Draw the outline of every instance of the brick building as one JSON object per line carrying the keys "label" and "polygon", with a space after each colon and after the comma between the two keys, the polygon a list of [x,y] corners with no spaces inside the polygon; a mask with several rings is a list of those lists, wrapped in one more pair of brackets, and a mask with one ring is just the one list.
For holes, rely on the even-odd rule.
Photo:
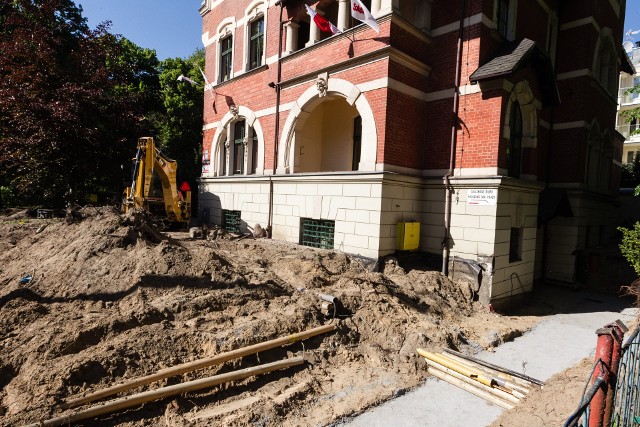
{"label": "brick building", "polygon": [[622,160],[623,163],[633,163],[635,156],[640,150],[640,136],[637,132],[640,128],[640,122],[637,118],[629,120],[623,112],[640,107],[640,93],[629,93],[629,90],[640,84],[640,42],[633,43],[631,40],[627,40],[622,46],[626,48],[626,52],[633,69],[634,73],[629,73],[625,72],[621,73],[619,87],[619,107],[617,123],[617,129],[625,138]]}
{"label": "brick building", "polygon": [[625,0],[364,0],[380,27],[379,33],[350,17],[350,0],[321,0],[311,6],[344,32],[336,35],[321,32],[305,11],[303,0],[204,0],[201,7],[208,85],[204,109],[203,172],[199,188],[201,220],[247,231],[257,224],[269,229],[274,239],[341,250],[374,259],[396,252],[399,223],[419,223],[419,249],[443,256],[443,271],[452,274],[463,271],[478,277],[478,294],[483,302],[501,303],[531,290],[534,280],[584,281],[586,253],[607,241],[614,195],[618,185],[623,137],[615,130],[618,75],[623,64],[621,46]]}

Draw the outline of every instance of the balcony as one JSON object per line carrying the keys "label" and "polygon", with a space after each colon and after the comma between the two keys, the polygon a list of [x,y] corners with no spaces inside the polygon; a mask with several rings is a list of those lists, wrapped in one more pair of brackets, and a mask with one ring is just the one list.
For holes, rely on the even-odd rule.
{"label": "balcony", "polygon": [[616,128],[617,131],[624,136],[625,140],[635,142],[640,141],[640,125],[627,123],[622,125],[618,125]]}
{"label": "balcony", "polygon": [[619,89],[619,94],[620,102],[619,100],[621,106],[627,105],[640,104],[640,93],[626,93],[634,87],[625,87]]}

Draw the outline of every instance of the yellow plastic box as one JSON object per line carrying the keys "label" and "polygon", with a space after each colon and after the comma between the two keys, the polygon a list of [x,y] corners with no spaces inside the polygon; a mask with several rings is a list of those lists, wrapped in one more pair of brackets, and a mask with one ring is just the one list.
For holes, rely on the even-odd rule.
{"label": "yellow plastic box", "polygon": [[399,222],[397,225],[397,250],[414,250],[419,248],[420,230],[420,222]]}

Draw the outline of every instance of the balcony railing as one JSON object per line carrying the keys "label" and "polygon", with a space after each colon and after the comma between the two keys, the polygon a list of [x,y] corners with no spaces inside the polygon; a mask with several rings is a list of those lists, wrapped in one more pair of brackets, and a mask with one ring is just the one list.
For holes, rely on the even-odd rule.
{"label": "balcony railing", "polygon": [[626,140],[640,140],[640,133],[637,132],[640,131],[640,125],[634,125],[628,123],[616,126],[616,130],[623,135]]}
{"label": "balcony railing", "polygon": [[634,104],[639,103],[640,105],[640,94],[638,93],[628,93],[629,90],[633,88],[634,87],[625,87],[619,89],[620,104],[623,105]]}

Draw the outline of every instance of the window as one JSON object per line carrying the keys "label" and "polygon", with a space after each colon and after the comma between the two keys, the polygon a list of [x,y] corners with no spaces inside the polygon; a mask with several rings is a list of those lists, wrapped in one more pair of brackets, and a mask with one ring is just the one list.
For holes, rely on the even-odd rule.
{"label": "window", "polygon": [[264,19],[262,17],[250,23],[250,28],[249,65],[249,69],[251,70],[259,67],[263,65],[264,39]]}
{"label": "window", "polygon": [[297,30],[296,50],[305,47],[306,43],[310,40],[310,23],[305,21],[300,21],[297,23],[299,26]]}
{"label": "window", "polygon": [[517,262],[522,260],[522,228],[511,228],[510,235],[509,263]]}
{"label": "window", "polygon": [[[394,3],[394,12],[400,15],[404,19],[418,28],[422,30],[429,30],[431,22],[431,2],[422,0],[403,0],[396,6]],[[365,3],[367,7],[371,10],[370,5]]]}
{"label": "window", "polygon": [[497,21],[497,29],[499,34],[506,38],[508,34],[509,14],[509,6],[510,0],[498,0]]}
{"label": "window", "polygon": [[508,176],[516,178],[520,178],[522,159],[522,113],[518,102],[517,101],[512,104],[510,115],[510,134],[509,147],[507,153],[507,162]]}
{"label": "window", "polygon": [[222,209],[222,228],[230,232],[235,233],[241,233],[241,211],[232,210],[228,210]]}
{"label": "window", "polygon": [[300,243],[301,245],[325,249],[334,249],[334,241],[335,221],[318,219],[301,218],[300,235]]}
{"label": "window", "polygon": [[233,36],[229,36],[221,40],[220,45],[220,81],[223,82],[228,80],[231,78],[232,66]]}
{"label": "window", "polygon": [[252,165],[250,171],[251,169],[251,174],[256,174],[257,168],[258,146],[258,139],[255,130],[252,130],[252,131],[251,154],[252,152],[251,159]]}
{"label": "window", "polygon": [[615,51],[609,37],[605,37],[600,39],[600,47],[598,50],[597,64],[595,70],[597,74],[599,83],[611,95],[615,96],[617,87],[618,77],[616,56]]}
{"label": "window", "polygon": [[627,152],[627,159],[626,163],[633,163],[635,155],[635,153],[634,151],[631,151]]}
{"label": "window", "polygon": [[244,174],[245,141],[245,122],[246,121],[242,120],[235,123],[234,128],[233,160],[233,164],[232,168],[233,174]]}
{"label": "window", "polygon": [[638,118],[633,118],[630,122],[629,127],[630,125],[630,135],[632,135],[637,131],[640,129]]}
{"label": "window", "polygon": [[357,116],[354,120],[353,144],[352,159],[352,171],[357,171],[359,166],[361,150],[362,128],[362,120],[360,116]]}

